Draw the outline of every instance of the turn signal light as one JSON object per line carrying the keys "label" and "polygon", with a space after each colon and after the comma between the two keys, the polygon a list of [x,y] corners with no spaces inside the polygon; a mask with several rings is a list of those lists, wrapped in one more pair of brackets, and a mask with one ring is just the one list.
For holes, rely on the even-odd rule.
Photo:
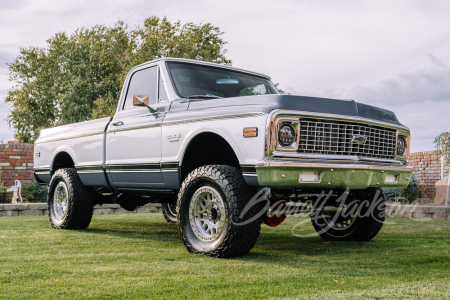
{"label": "turn signal light", "polygon": [[244,128],[243,131],[243,137],[257,137],[258,133],[258,128],[254,127],[250,127],[252,128]]}

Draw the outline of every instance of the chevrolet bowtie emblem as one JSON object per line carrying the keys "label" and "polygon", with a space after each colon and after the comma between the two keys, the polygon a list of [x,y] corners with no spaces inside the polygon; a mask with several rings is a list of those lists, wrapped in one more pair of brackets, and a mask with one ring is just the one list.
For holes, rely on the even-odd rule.
{"label": "chevrolet bowtie emblem", "polygon": [[352,138],[352,143],[360,144],[364,144],[367,140],[368,138],[366,136],[358,135],[354,135]]}

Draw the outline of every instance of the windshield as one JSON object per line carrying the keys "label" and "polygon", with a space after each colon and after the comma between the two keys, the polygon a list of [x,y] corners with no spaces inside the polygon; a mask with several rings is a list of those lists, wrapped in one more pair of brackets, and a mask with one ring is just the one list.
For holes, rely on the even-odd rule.
{"label": "windshield", "polygon": [[225,97],[223,98],[255,95],[278,94],[278,91],[270,81],[261,77],[246,74],[219,68],[196,65],[193,64],[168,62],[168,65],[170,73],[174,83],[175,89],[180,97],[184,98],[202,97]]}

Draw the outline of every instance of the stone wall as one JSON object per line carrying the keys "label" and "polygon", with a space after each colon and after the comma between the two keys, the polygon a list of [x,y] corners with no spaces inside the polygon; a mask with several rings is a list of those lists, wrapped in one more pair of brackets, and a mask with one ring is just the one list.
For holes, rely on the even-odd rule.
{"label": "stone wall", "polygon": [[389,217],[415,218],[420,219],[424,218],[428,218],[436,220],[450,220],[450,207],[436,206],[407,205],[391,204],[388,203],[386,206],[386,213],[387,215],[386,220],[389,221]]}
{"label": "stone wall", "polygon": [[[48,215],[47,203],[18,203],[16,204],[0,204],[0,217],[27,216],[41,216]],[[135,213],[140,213],[161,212],[161,204],[157,203],[150,203],[140,207],[136,210],[132,212],[127,211],[123,209],[117,204],[108,204],[98,205],[94,206],[94,215],[105,214],[112,214]]]}
{"label": "stone wall", "polygon": [[[34,180],[33,173],[33,158],[34,144],[20,144],[14,141],[11,141],[6,144],[0,144],[0,169],[1,173],[0,175],[4,185],[8,188],[14,185],[14,180],[20,180],[23,187],[27,185]],[[13,193],[8,193],[9,201],[11,198]],[[24,195],[22,190],[22,196],[25,201]]]}
{"label": "stone wall", "polygon": [[[441,179],[441,171],[440,164],[436,163],[436,155],[434,151],[428,151],[424,152],[419,152],[411,153],[409,157],[409,163],[414,169],[414,173],[416,177],[423,185],[424,189],[422,193],[422,197],[427,198],[433,198],[435,191],[435,183]],[[444,168],[444,176],[447,176],[450,168],[450,165],[446,165]]]}
{"label": "stone wall", "polygon": [[[418,218],[428,218],[438,220],[450,220],[450,208],[446,207],[411,205],[405,205],[393,204],[387,203],[387,216],[386,220],[389,221],[389,217]],[[19,203],[17,204],[0,204],[0,217],[29,216],[48,216],[47,203]],[[112,204],[96,205],[94,208],[94,215],[107,214],[141,213],[161,212],[161,204],[157,203],[150,203],[139,208],[135,212],[131,212],[124,210],[117,204]]]}

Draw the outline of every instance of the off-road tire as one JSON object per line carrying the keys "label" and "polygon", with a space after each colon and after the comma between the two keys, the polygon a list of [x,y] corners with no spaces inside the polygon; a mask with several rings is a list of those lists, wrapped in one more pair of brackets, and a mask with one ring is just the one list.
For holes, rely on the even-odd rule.
{"label": "off-road tire", "polygon": [[[235,167],[220,165],[208,165],[196,169],[190,173],[184,181],[178,195],[178,214],[177,214],[179,234],[185,246],[190,253],[202,254],[210,257],[229,258],[242,256],[248,253],[254,246],[260,233],[261,223],[261,218],[255,218],[261,210],[259,206],[254,206],[250,208],[242,219],[239,218],[247,203],[255,194],[255,190],[247,185],[241,171]],[[212,187],[219,192],[225,204],[226,218],[221,235],[214,243],[209,244],[202,241],[195,235],[189,220],[189,209],[190,203],[196,190],[203,186]],[[247,224],[241,226],[236,224],[253,219],[253,220]]]}
{"label": "off-road tire", "polygon": [[[89,225],[91,221],[93,213],[93,205],[95,194],[89,189],[83,185],[75,169],[71,168],[64,168],[56,171],[51,180],[49,185],[48,202],[48,213],[51,225],[56,229],[86,229]],[[65,183],[68,193],[68,203],[66,212],[63,219],[57,218],[53,204],[55,189],[60,182]]]}
{"label": "off-road tire", "polygon": [[[335,230],[327,225],[320,211],[316,211],[311,214],[311,221],[317,233],[321,236],[323,240],[330,241],[370,241],[378,234],[382,227],[385,219],[386,211],[386,201],[384,195],[381,191],[381,189],[371,188],[366,190],[359,199],[362,200],[370,200],[370,206],[366,205],[362,205],[358,214],[353,224],[348,229],[342,230]],[[376,199],[373,198],[377,195]]]}
{"label": "off-road tire", "polygon": [[162,212],[164,217],[168,223],[173,223],[173,224],[177,223],[177,219],[176,202],[172,203],[164,202],[166,203],[161,203],[162,208]]}

